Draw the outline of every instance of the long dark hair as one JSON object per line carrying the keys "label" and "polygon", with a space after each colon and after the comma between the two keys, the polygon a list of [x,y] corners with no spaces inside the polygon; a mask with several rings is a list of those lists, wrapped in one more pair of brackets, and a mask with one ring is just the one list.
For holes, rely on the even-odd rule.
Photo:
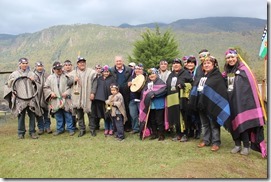
{"label": "long dark hair", "polygon": [[233,66],[231,66],[226,62],[225,61],[224,70],[227,74],[228,73],[232,73],[236,72],[240,64],[240,61],[238,57],[237,56],[237,61],[235,65]]}

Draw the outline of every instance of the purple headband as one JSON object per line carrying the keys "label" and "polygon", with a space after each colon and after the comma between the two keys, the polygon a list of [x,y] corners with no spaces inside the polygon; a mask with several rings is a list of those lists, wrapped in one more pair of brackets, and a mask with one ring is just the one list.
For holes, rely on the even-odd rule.
{"label": "purple headband", "polygon": [[237,57],[237,55],[238,55],[236,50],[232,49],[228,49],[225,53],[226,58],[227,57],[232,56]]}

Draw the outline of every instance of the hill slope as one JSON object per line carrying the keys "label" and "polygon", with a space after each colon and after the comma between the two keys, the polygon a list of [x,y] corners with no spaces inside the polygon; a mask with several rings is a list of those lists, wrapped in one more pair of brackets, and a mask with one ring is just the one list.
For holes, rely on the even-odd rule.
{"label": "hill slope", "polygon": [[[40,60],[46,63],[45,64],[48,71],[52,64],[55,60],[63,61],[70,58],[74,63],[80,50],[82,56],[86,58],[88,66],[93,66],[96,64],[106,64],[113,65],[114,55],[121,54],[125,56],[132,53],[133,48],[133,43],[141,38],[140,36],[142,32],[146,31],[146,27],[155,27],[155,23],[134,26],[124,25],[122,26],[131,28],[111,27],[89,24],[61,25],[48,28],[41,31],[29,34],[12,35],[0,34],[0,59],[1,71],[14,70],[17,65],[17,60],[21,57],[28,57],[31,61],[31,66],[33,66],[35,61]],[[238,46],[244,50],[252,60],[259,60],[258,53],[260,47],[262,32],[267,20],[249,18],[217,17],[208,18],[185,20],[180,20],[167,24],[159,24],[162,31],[171,29],[175,37],[179,42],[181,53],[180,57],[187,55],[197,55],[198,51],[206,47],[213,55],[217,57],[219,61],[223,62],[223,54],[226,49],[231,46]]]}

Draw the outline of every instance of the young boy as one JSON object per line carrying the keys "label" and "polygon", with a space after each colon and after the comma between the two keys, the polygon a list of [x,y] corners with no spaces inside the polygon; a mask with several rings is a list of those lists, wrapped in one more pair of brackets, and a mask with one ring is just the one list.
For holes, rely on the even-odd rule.
{"label": "young boy", "polygon": [[120,141],[124,140],[124,124],[127,120],[127,117],[125,109],[124,100],[122,95],[119,91],[119,87],[115,84],[113,84],[110,86],[111,94],[105,102],[105,103],[111,107],[111,115],[116,132],[116,138]]}

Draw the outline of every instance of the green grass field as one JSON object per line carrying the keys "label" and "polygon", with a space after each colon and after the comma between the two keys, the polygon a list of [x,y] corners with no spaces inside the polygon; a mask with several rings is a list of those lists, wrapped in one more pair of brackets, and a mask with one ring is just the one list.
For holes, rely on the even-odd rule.
{"label": "green grass field", "polygon": [[[114,137],[104,137],[102,128],[96,137],[91,137],[88,130],[85,136],[78,138],[78,131],[74,136],[70,136],[67,132],[59,136],[55,136],[47,134],[41,135],[38,140],[31,139],[27,133],[24,140],[17,139],[17,119],[9,116],[5,122],[4,116],[0,116],[0,154],[0,177],[3,178],[205,178],[260,178],[264,179],[268,178],[268,160],[262,158],[260,153],[253,151],[250,152],[249,156],[243,156],[239,154],[231,154],[230,151],[233,146],[233,144],[230,134],[222,128],[222,132],[221,136],[222,144],[220,150],[216,152],[211,152],[210,147],[200,148],[196,147],[200,140],[191,139],[187,142],[183,143],[179,142],[173,142],[169,136],[164,142],[153,141],[146,139],[143,141],[139,140],[139,136],[125,133],[126,139],[122,142],[117,141]],[[52,118],[52,129],[55,130],[55,120]],[[28,118],[26,123],[28,131]]]}

